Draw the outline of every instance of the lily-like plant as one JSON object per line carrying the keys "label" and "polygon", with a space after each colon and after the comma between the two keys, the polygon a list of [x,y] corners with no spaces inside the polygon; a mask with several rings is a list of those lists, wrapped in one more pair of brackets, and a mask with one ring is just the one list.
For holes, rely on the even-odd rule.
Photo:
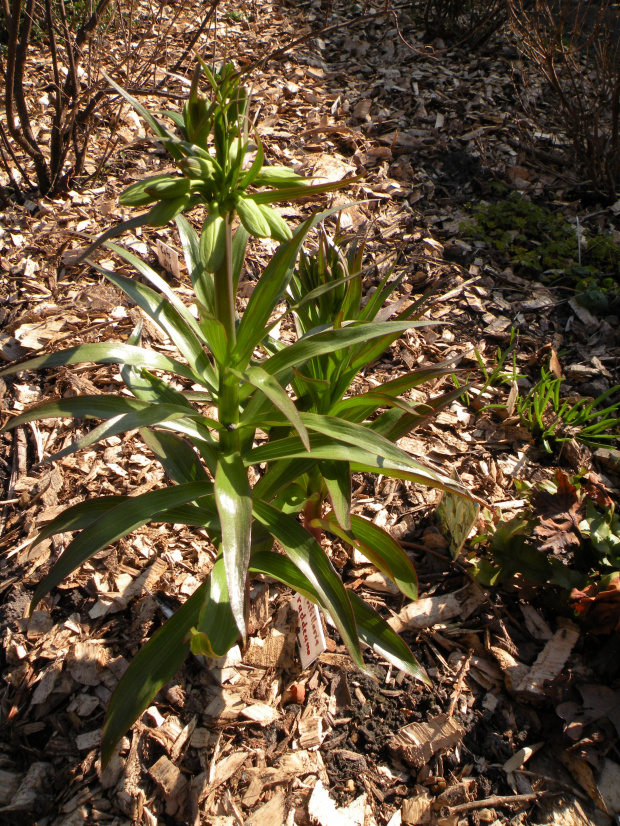
{"label": "lily-like plant", "polygon": [[[169,476],[170,485],[138,496],[104,496],[70,507],[42,530],[37,541],[60,532],[79,531],[36,589],[32,606],[99,550],[146,523],[182,523],[206,530],[218,555],[204,582],[142,648],[121,679],[110,702],[103,732],[102,758],[105,765],[122,736],[179,668],[189,651],[211,657],[223,656],[240,638],[245,643],[249,576],[257,573],[281,581],[317,604],[330,616],[357,667],[364,669],[361,642],[416,678],[428,679],[407,646],[375,611],[343,584],[320,542],[326,529],[359,549],[411,599],[418,597],[415,570],[407,555],[385,531],[351,513],[351,472],[374,472],[466,495],[457,483],[427,468],[396,445],[396,440],[436,407],[414,408],[400,395],[420,382],[443,374],[444,366],[425,368],[358,396],[347,395],[354,378],[406,330],[431,323],[416,317],[419,307],[381,309],[394,286],[385,279],[365,306],[362,301],[361,252],[352,251],[347,264],[340,244],[322,239],[317,256],[304,255],[296,272],[295,263],[308,232],[336,210],[327,210],[304,221],[293,233],[270,204],[339,188],[351,182],[317,185],[285,168],[266,165],[260,139],[254,134],[255,156],[248,136],[247,95],[231,63],[216,74],[200,64],[182,114],[167,111],[179,133],[172,132],[114,83],[114,87],[140,112],[177,163],[179,174],[151,177],[130,186],[120,197],[122,204],[150,209],[103,234],[84,254],[103,244],[134,266],[142,279],[130,279],[89,261],[171,339],[181,356],[177,359],[141,347],[139,325],[126,343],[85,344],[8,367],[1,375],[82,362],[116,363],[131,396],[83,396],[42,403],[10,420],[6,428],[49,417],[95,418],[102,422],[48,462],[105,438],[136,429]],[[195,316],[157,272],[130,251],[109,241],[126,229],[142,225],[161,226],[175,219],[194,293]],[[281,242],[257,283],[241,319],[236,313],[236,293],[249,235]],[[269,335],[281,317],[274,312],[286,300],[297,324],[297,339],[285,346]],[[201,207],[205,213],[199,234],[183,213]],[[201,68],[212,90],[208,98],[198,92]],[[181,392],[163,378],[167,374],[191,388]],[[204,406],[217,410],[217,418],[205,415]]]}

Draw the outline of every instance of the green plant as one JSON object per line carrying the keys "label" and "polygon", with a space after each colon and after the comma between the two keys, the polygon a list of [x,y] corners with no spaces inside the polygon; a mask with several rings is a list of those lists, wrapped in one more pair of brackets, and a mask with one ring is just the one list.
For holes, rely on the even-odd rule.
{"label": "green plant", "polygon": [[[511,579],[517,574],[545,588],[540,595],[553,607],[565,610],[569,607],[597,633],[607,633],[615,628],[620,614],[620,605],[616,595],[620,565],[620,525],[615,506],[594,475],[583,472],[571,477],[557,470],[554,479],[536,483],[516,482],[517,490],[528,501],[522,513],[508,521],[503,521],[499,513],[491,514],[487,509],[483,510],[484,529],[470,544],[485,548],[469,555],[474,575],[485,585],[495,585]],[[592,614],[593,603],[602,602]],[[603,604],[606,600],[610,603],[606,609]],[[553,586],[548,592],[546,586]]]}
{"label": "green plant", "polygon": [[[513,327],[508,346],[503,352],[498,346],[490,369],[488,368],[478,350],[474,350],[474,354],[477,361],[484,380],[482,385],[472,385],[472,389],[476,390],[475,401],[475,407],[478,412],[495,409],[502,410],[515,407],[517,380],[524,377],[518,373],[516,361],[516,348],[518,344],[518,337]],[[481,401],[488,389],[503,384],[510,384],[513,389],[507,403],[482,404]],[[465,404],[469,406],[471,402],[470,393],[465,391],[462,397]],[[461,383],[454,373],[452,377],[456,387],[461,390]],[[510,371],[505,370],[505,365],[510,355],[512,357]],[[511,408],[507,413],[511,414]]]}
{"label": "green plant", "polygon": [[[468,495],[462,486],[430,470],[395,445],[396,440],[434,407],[414,408],[399,395],[422,380],[439,376],[445,367],[422,369],[359,396],[344,398],[357,375],[407,329],[431,323],[415,319],[418,304],[401,311],[393,322],[381,305],[395,287],[385,279],[371,300],[362,307],[360,254],[350,248],[347,266],[339,244],[321,234],[318,255],[304,255],[295,273],[295,261],[308,232],[337,208],[310,217],[293,232],[269,204],[341,188],[351,181],[316,186],[284,167],[265,166],[261,140],[255,135],[256,154],[251,160],[246,93],[231,63],[215,74],[201,61],[182,113],[167,112],[181,134],[176,136],[117,85],[113,86],[140,112],[176,161],[180,174],[151,177],[130,186],[121,196],[121,203],[150,209],[101,235],[82,256],[104,244],[137,269],[141,279],[132,279],[89,262],[134,302],[175,343],[183,361],[141,347],[139,325],[126,343],[86,344],[6,368],[3,374],[81,362],[116,363],[132,397],[95,395],[46,402],[14,418],[6,428],[41,418],[63,416],[99,418],[104,421],[50,460],[136,427],[173,484],[136,497],[106,496],[71,507],[45,527],[37,541],[61,531],[80,531],[36,589],[32,606],[94,553],[147,522],[185,523],[205,529],[219,554],[205,581],[138,653],[111,698],[103,733],[102,757],[105,764],[119,739],[181,665],[188,651],[220,657],[240,638],[245,641],[249,574],[263,574],[281,581],[320,605],[332,618],[356,665],[364,669],[360,640],[416,678],[427,679],[408,648],[375,611],[343,585],[320,542],[326,529],[358,548],[412,599],[417,597],[416,571],[404,551],[385,531],[351,514],[351,471],[374,472]],[[150,265],[108,239],[139,225],[161,226],[175,218],[193,288],[197,319]],[[257,283],[241,320],[235,315],[237,285],[250,235],[282,241]],[[294,343],[281,344],[269,335],[282,316],[274,314],[287,294],[299,332]],[[199,207],[206,211],[199,236],[182,213]],[[153,371],[170,374],[190,387],[181,392]],[[198,92],[201,67],[211,87],[210,99]],[[217,410],[217,419],[200,411],[204,403]],[[250,487],[249,468],[259,480]]]}
{"label": "green plant", "polygon": [[499,520],[495,525],[492,515],[487,511],[485,515],[487,522],[486,531],[471,541],[474,546],[486,543],[488,547],[488,556],[472,555],[469,560],[473,567],[473,573],[482,584],[494,586],[513,578],[515,574],[519,574],[540,585],[556,585],[565,589],[581,586],[584,578],[559,559],[538,549],[532,541],[533,530],[537,524],[531,513],[526,512],[507,521]]}
{"label": "green plant", "polygon": [[560,399],[560,390],[564,379],[554,377],[551,372],[543,369],[541,378],[531,389],[528,394],[517,401],[517,410],[522,424],[530,429],[535,439],[540,442],[548,453],[552,453],[554,444],[569,441],[573,438],[593,448],[605,446],[601,440],[615,440],[619,439],[618,426],[620,422],[620,399],[601,410],[599,406],[611,396],[620,390],[620,385],[611,388],[594,400],[583,398],[575,402]]}
{"label": "green plant", "polygon": [[581,534],[589,540],[597,554],[603,566],[612,568],[616,571],[620,571],[620,518],[616,512],[614,504],[604,508],[602,513],[598,511],[593,501],[589,500],[587,504],[585,518],[580,522],[579,527]]}
{"label": "green plant", "polygon": [[496,203],[483,205],[474,211],[474,220],[463,225],[462,230],[472,237],[480,239],[526,273],[557,279],[561,274],[573,284],[579,293],[594,289],[602,291],[606,296],[613,297],[618,293],[620,281],[620,246],[609,232],[591,235],[582,230],[581,241],[578,245],[576,229],[562,215],[525,198],[518,192],[512,192],[509,196]]}

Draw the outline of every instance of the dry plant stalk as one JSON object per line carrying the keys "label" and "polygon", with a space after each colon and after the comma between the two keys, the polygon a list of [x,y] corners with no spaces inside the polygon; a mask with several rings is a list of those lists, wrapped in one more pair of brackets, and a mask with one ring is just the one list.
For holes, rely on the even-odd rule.
{"label": "dry plant stalk", "polygon": [[[8,42],[5,55],[0,60],[0,74],[4,87],[4,118],[0,118],[0,144],[3,163],[13,183],[16,169],[27,187],[33,186],[27,175],[24,154],[33,166],[38,189],[43,194],[53,195],[65,187],[70,177],[83,175],[90,141],[96,129],[104,147],[97,165],[98,172],[110,156],[118,142],[115,136],[120,114],[120,104],[111,105],[109,95],[117,95],[99,71],[104,68],[113,76],[120,76],[133,93],[169,96],[164,87],[170,79],[169,74],[178,72],[209,25],[219,0],[208,0],[200,6],[198,18],[190,0],[182,0],[171,7],[163,0],[146,4],[130,0],[104,0],[66,4],[64,0],[0,0],[0,24],[6,26]],[[197,24],[183,31],[183,20],[191,18]],[[42,91],[47,93],[50,103],[42,112]]]}
{"label": "dry plant stalk", "polygon": [[537,65],[557,97],[560,117],[572,145],[577,164],[587,177],[592,188],[613,200],[617,197],[620,162],[619,124],[620,114],[620,10],[612,0],[534,0],[533,4],[526,0],[507,0],[512,28],[518,38],[520,51]]}

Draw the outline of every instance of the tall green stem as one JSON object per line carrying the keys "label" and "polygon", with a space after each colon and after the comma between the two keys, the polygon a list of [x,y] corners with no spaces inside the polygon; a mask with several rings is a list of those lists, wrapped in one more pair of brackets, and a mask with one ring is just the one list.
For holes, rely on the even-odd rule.
{"label": "tall green stem", "polygon": [[[225,328],[228,344],[228,353],[232,352],[236,342],[235,305],[235,297],[233,282],[232,239],[232,227],[231,214],[226,215],[225,232],[225,254],[223,264],[214,274],[215,306],[216,317]],[[237,428],[239,420],[239,391],[238,380],[229,372],[227,364],[219,364],[219,421],[226,428],[221,434],[220,440],[222,448],[225,452],[239,450],[239,440]]]}

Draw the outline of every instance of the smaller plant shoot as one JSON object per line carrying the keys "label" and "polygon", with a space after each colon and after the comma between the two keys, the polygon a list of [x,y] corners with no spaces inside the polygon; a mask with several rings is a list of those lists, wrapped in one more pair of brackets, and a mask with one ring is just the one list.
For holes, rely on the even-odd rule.
{"label": "smaller plant shoot", "polygon": [[600,408],[603,404],[620,391],[620,385],[614,386],[594,400],[584,398],[574,401],[568,399],[562,400],[560,393],[564,379],[554,377],[550,371],[543,369],[541,378],[528,393],[517,401],[517,410],[522,424],[529,429],[536,440],[541,443],[547,453],[552,453],[555,444],[569,441],[574,438],[592,448],[604,447],[619,438],[620,412],[620,399]]}

